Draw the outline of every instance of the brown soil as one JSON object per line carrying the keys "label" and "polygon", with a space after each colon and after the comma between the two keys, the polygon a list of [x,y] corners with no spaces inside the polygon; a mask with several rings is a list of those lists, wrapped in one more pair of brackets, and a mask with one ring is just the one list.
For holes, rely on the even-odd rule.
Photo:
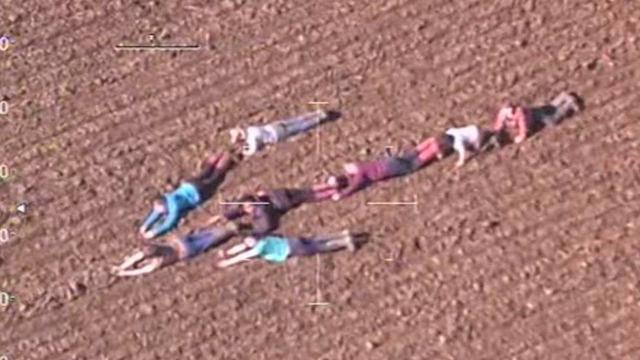
{"label": "brown soil", "polygon": [[[0,28],[17,41],[0,56],[1,94],[10,104],[10,115],[0,119],[0,154],[14,175],[0,190],[2,204],[29,201],[29,213],[6,222],[16,234],[0,248],[0,286],[17,300],[0,312],[0,353],[17,359],[639,359],[640,355],[640,244],[637,218],[640,210],[639,118],[640,6],[636,1],[572,0],[506,0],[210,1],[186,5],[179,1],[110,1],[102,8],[85,1],[15,1],[3,11]],[[566,88],[585,98],[586,111],[556,128],[545,130],[523,144],[484,154],[456,172],[450,158],[406,178],[385,182],[342,202],[306,206],[285,217],[283,233],[305,236],[347,228],[371,234],[371,241],[354,255],[343,253],[292,261],[283,267],[257,262],[224,271],[214,269],[214,253],[140,279],[114,280],[106,271],[139,244],[135,231],[153,196],[190,174],[207,154],[228,145],[227,129],[234,125],[264,121],[308,110],[310,100],[327,101],[343,115],[337,122],[250,159],[230,175],[218,194],[227,197],[258,185],[304,185],[339,169],[343,161],[376,157],[387,147],[414,143],[446,127],[474,122],[488,125],[505,97],[539,105]],[[166,52],[126,52],[113,50],[119,42],[144,42],[152,32],[163,42],[199,43],[202,51]],[[219,207],[216,198],[188,217],[178,234],[202,225]],[[419,206],[372,206],[367,201],[414,201]],[[308,307],[313,300],[330,302],[327,307]],[[317,292],[316,271],[323,275]]]}

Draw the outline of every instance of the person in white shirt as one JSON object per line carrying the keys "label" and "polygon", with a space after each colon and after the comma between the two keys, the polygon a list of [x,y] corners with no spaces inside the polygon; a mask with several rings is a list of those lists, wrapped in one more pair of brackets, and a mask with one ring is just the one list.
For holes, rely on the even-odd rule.
{"label": "person in white shirt", "polygon": [[253,155],[262,149],[268,144],[273,144],[284,141],[289,138],[298,134],[306,132],[320,124],[329,118],[328,113],[322,110],[319,110],[309,113],[264,125],[249,126],[245,129],[237,127],[230,130],[232,144],[242,145],[242,155],[249,156]]}
{"label": "person in white shirt", "polygon": [[450,128],[444,132],[453,138],[453,149],[458,153],[459,157],[456,167],[462,167],[468,158],[468,150],[474,154],[480,151],[485,142],[493,135],[493,132],[489,130],[480,128],[475,125],[470,125],[464,127],[454,128]]}

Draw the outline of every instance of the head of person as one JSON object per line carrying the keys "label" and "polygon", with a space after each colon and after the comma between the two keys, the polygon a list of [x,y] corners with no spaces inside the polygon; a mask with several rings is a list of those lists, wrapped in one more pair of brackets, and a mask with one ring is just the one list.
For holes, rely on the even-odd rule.
{"label": "head of person", "polygon": [[160,250],[161,250],[159,246],[153,243],[145,243],[142,248],[141,250],[143,253],[146,259],[160,256],[161,252]]}
{"label": "head of person", "polygon": [[231,139],[232,143],[237,144],[239,144],[245,141],[246,137],[246,134],[243,128],[234,128],[230,130]]}
{"label": "head of person", "polygon": [[255,247],[258,242],[258,241],[255,237],[251,236],[244,238],[244,243],[247,247],[251,248]]}
{"label": "head of person", "polygon": [[255,208],[255,203],[258,202],[258,198],[256,196],[248,194],[244,194],[239,198],[238,202],[238,204],[239,202],[243,212],[247,214],[252,214]]}
{"label": "head of person", "polygon": [[445,133],[441,133],[436,139],[441,152],[444,156],[446,156],[453,152],[453,137]]}
{"label": "head of person", "polygon": [[358,173],[359,172],[359,168],[357,164],[355,163],[346,163],[348,164],[344,164],[343,168],[346,174],[349,175],[353,175]]}
{"label": "head of person", "polygon": [[502,117],[510,118],[514,117],[516,112],[520,106],[512,102],[506,102],[504,106],[500,109],[499,116],[504,116]]}

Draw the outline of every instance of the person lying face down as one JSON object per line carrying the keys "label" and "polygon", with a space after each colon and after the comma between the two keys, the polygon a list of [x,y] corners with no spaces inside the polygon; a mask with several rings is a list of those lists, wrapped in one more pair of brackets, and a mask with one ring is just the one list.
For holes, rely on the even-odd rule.
{"label": "person lying face down", "polygon": [[216,227],[193,233],[181,238],[175,237],[171,237],[167,243],[148,242],[143,246],[142,250],[137,251],[132,255],[126,258],[122,264],[113,268],[112,273],[117,276],[123,277],[130,276],[137,276],[147,274],[164,267],[186,259],[192,258],[207,251],[211,247],[219,245],[227,241],[237,233],[237,228],[234,224],[230,223],[223,227]]}
{"label": "person lying face down", "polygon": [[547,105],[536,107],[527,107],[519,105],[509,104],[501,108],[492,127],[495,132],[501,132],[507,135],[509,139],[518,144],[525,140],[529,134],[543,127],[547,126],[551,127],[556,125],[566,118],[582,110],[581,105],[577,96],[566,92],[562,92],[557,96]]}
{"label": "person lying face down", "polygon": [[330,197],[338,191],[335,187],[324,184],[320,184],[307,188],[279,188],[267,191],[258,191],[256,195],[252,195],[246,194],[242,196],[231,206],[223,213],[226,220],[232,221],[240,219],[244,217],[248,217],[249,221],[240,224],[240,228],[243,233],[258,237],[266,235],[279,228],[280,218],[289,211],[307,202],[317,202],[329,199]]}
{"label": "person lying face down", "polygon": [[226,252],[221,252],[220,257],[228,257],[218,263],[218,267],[222,268],[234,265],[247,260],[258,257],[270,262],[277,263],[284,263],[289,257],[296,256],[308,256],[316,254],[337,251],[343,249],[348,249],[352,252],[356,250],[356,246],[353,236],[349,231],[346,230],[338,234],[334,234],[309,238],[299,238],[285,237],[278,235],[270,235],[260,238],[249,237],[245,238],[244,242],[233,247]]}
{"label": "person lying face down", "polygon": [[474,154],[481,150],[486,141],[495,134],[490,130],[482,129],[475,125],[471,125],[463,127],[447,129],[443,134],[427,139],[412,149],[395,156],[388,155],[381,159],[360,163],[348,163],[343,166],[344,174],[336,176],[329,176],[327,184],[340,190],[331,199],[339,200],[352,194],[376,182],[395,177],[406,175],[424,167],[434,161],[439,160],[455,151],[460,155],[456,167],[462,166],[469,157],[469,153]]}
{"label": "person lying face down", "polygon": [[403,152],[399,155],[393,156],[388,155],[380,159],[366,162],[356,163],[348,163],[343,166],[344,174],[336,176],[330,176],[327,181],[328,185],[340,189],[332,198],[334,200],[338,200],[351,195],[356,192],[376,182],[388,179],[394,177],[406,175],[419,169],[436,160],[441,159],[452,152],[454,138],[450,135],[442,133],[438,136],[429,138],[419,144],[414,148]]}
{"label": "person lying face down", "polygon": [[160,199],[154,203],[153,208],[147,216],[139,230],[141,235],[146,239],[150,239],[164,234],[175,228],[182,217],[191,210],[197,207],[207,199],[210,198],[215,190],[222,181],[226,173],[231,167],[233,163],[230,153],[220,153],[210,158],[205,162],[203,170],[199,175],[184,182],[175,190],[165,195]]}
{"label": "person lying face down", "polygon": [[241,147],[242,154],[245,156],[250,156],[255,154],[261,150],[268,144],[273,144],[284,141],[291,137],[308,131],[329,119],[328,113],[322,110],[319,110],[309,113],[264,125],[260,125],[250,126],[244,129],[238,127],[230,130],[231,142]]}

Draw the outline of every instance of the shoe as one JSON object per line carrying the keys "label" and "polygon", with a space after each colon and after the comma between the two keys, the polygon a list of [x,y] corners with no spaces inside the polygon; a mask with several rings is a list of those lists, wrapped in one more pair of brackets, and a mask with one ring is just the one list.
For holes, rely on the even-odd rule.
{"label": "shoe", "polygon": [[337,187],[338,185],[338,181],[336,176],[330,176],[327,180],[327,185],[331,186],[332,187]]}
{"label": "shoe", "polygon": [[318,118],[318,120],[320,123],[328,119],[328,113],[324,110],[317,110]]}
{"label": "shoe", "polygon": [[348,234],[345,240],[346,244],[346,248],[351,252],[355,252],[357,248],[355,241],[352,235]]}

